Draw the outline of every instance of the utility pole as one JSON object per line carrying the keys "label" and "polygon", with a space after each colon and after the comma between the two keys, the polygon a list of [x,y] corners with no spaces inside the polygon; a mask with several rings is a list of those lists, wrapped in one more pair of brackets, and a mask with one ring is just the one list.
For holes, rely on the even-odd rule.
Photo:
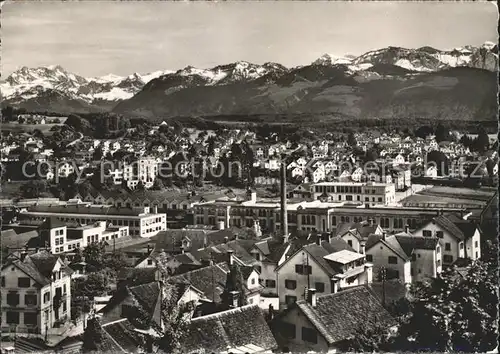
{"label": "utility pole", "polygon": [[382,282],[382,303],[385,308],[386,302],[386,291],[385,287],[386,273],[386,268],[384,267],[383,266],[381,270]]}

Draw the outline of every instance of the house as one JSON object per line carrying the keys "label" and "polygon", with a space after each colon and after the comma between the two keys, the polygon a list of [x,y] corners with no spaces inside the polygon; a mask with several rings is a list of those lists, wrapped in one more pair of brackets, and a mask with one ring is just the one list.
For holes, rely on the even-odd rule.
{"label": "house", "polygon": [[450,265],[460,258],[465,258],[475,260],[481,258],[481,233],[477,225],[470,221],[464,220],[452,214],[448,215],[439,215],[415,231],[414,235],[426,237],[437,237],[441,246],[442,254],[442,261],[443,265]]}
{"label": "house", "polygon": [[383,306],[379,300],[367,286],[359,286],[328,295],[318,296],[314,289],[308,289],[306,299],[298,301],[282,313],[276,320],[275,326],[281,335],[288,340],[289,348],[292,352],[345,352],[345,344],[356,335],[361,326],[368,328],[376,325],[380,325],[389,329],[395,328],[397,322]]}
{"label": "house", "polygon": [[257,305],[253,304],[235,308],[220,312],[204,316],[193,318],[189,321],[187,335],[183,340],[182,344],[183,352],[190,353],[198,353],[202,352],[213,353],[269,353],[278,347],[278,345],[263,315],[261,310]]}
{"label": "house", "polygon": [[350,223],[342,223],[338,224],[336,231],[336,236],[342,239],[351,247],[358,253],[365,254],[365,248],[366,242],[371,234],[375,234],[380,235],[383,233],[383,229],[371,219],[370,221],[365,221]]}
{"label": "house", "polygon": [[314,287],[319,294],[325,294],[337,292],[341,288],[372,282],[371,264],[365,263],[365,256],[354,251],[346,242],[341,239],[333,237],[324,240],[322,235],[317,235],[315,243],[305,245],[292,254],[280,265],[276,268],[277,278],[277,288],[281,309],[305,297],[305,288]]}
{"label": "house", "polygon": [[377,280],[382,279],[383,275],[387,279],[398,279],[404,283],[412,283],[411,268],[411,259],[402,248],[395,236],[389,236],[389,238],[385,232],[381,235],[370,235],[365,246],[366,259],[374,265],[373,269],[374,275]]}
{"label": "house", "polygon": [[7,257],[1,271],[2,301],[2,311],[1,328],[3,333],[12,332],[30,334],[42,337],[46,335],[50,335],[59,329],[58,327],[66,325],[71,318],[71,271],[58,256],[44,250],[30,255],[23,251],[18,257],[12,254]]}
{"label": "house", "polygon": [[427,238],[420,236],[415,236],[406,231],[388,237],[384,234],[380,235],[371,235],[367,243],[366,256],[367,260],[373,263],[374,267],[374,273],[377,280],[382,280],[383,275],[387,279],[398,279],[404,283],[409,283],[422,280],[428,278],[434,278],[442,271],[441,250],[438,238],[434,237]]}

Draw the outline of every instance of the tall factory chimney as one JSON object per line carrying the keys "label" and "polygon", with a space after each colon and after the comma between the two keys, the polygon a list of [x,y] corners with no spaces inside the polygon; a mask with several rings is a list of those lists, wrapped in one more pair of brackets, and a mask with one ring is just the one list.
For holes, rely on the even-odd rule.
{"label": "tall factory chimney", "polygon": [[287,212],[286,179],[286,165],[284,161],[282,161],[281,164],[281,174],[280,178],[281,186],[281,219],[281,227],[283,234],[284,238],[287,239],[288,237],[288,227]]}

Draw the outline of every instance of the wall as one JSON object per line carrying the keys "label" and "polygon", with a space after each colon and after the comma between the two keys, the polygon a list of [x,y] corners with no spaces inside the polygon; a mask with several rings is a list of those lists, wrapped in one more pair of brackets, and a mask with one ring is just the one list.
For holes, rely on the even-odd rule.
{"label": "wall", "polygon": [[[308,262],[311,267],[311,273],[309,276],[309,285],[308,282],[308,275],[296,274],[295,267],[296,264],[306,264],[306,258],[307,252],[301,251],[288,259],[277,272],[277,279],[278,293],[280,301],[280,308],[286,307],[285,298],[288,295],[297,297],[297,301],[304,299],[304,290],[309,287],[315,287],[315,282],[320,282],[324,283],[325,292],[323,293],[318,292],[318,295],[327,294],[331,293],[331,279],[325,272],[323,268],[319,266],[309,254],[308,258]],[[285,288],[285,280],[294,280],[298,283],[294,290]]]}
{"label": "wall", "polygon": [[[386,246],[380,242],[379,242],[366,251],[366,255],[370,255],[374,258],[370,262],[374,264],[373,271],[373,277],[378,280],[378,274],[382,266],[388,269],[397,270],[399,273],[399,278],[402,282],[407,283],[411,283],[411,270],[409,261],[405,261]],[[393,256],[397,257],[397,264],[388,264],[388,256]]]}
{"label": "wall", "polygon": [[346,243],[350,243],[348,242],[351,241],[351,246],[356,252],[361,253],[361,246],[359,240],[353,235],[349,232],[340,238],[342,238]]}
{"label": "wall", "polygon": [[[314,329],[316,328],[313,325],[305,316],[302,312],[295,308],[289,312],[284,315],[280,321],[283,322],[295,325],[295,338],[289,338],[288,340],[290,352],[305,352],[309,351],[320,352],[324,352],[328,350],[328,344],[325,339],[325,338],[321,336],[319,332],[316,329],[317,335],[317,343],[315,344],[307,342],[302,340],[302,327]],[[283,327],[278,325],[278,329]]]}
{"label": "wall", "polygon": [[481,258],[481,237],[480,233],[478,229],[477,228],[473,236],[473,237],[467,240],[465,245],[466,249],[466,256],[471,259],[475,260]]}
{"label": "wall", "polygon": [[[421,281],[426,278],[435,277],[441,270],[441,266],[439,266],[439,272],[438,269],[437,261],[441,262],[440,252],[438,257],[436,250],[432,250],[416,249],[414,252],[416,259],[411,262],[411,268],[413,273],[412,278],[412,282]],[[438,245],[439,249],[442,247]]]}
{"label": "wall", "polygon": [[[418,230],[414,231],[414,235],[419,236],[423,236],[423,230],[430,230],[435,237],[437,231],[443,231],[443,238],[440,238],[439,242],[441,249],[442,264],[449,264],[444,261],[444,255],[449,255],[453,256],[453,261],[456,261],[460,254],[459,249],[459,244],[458,240],[447,231],[442,228],[438,225],[432,222],[431,222],[426,225]],[[450,247],[451,247],[449,251],[447,251],[445,245],[446,243],[450,243]],[[462,249],[462,256],[464,253]]]}
{"label": "wall", "polygon": [[[9,325],[7,322],[7,317],[6,312],[11,310],[15,312],[19,312],[19,323],[15,330],[18,332],[27,333],[29,328],[33,328],[34,326],[29,326],[24,325],[24,312],[38,312],[37,321],[38,333],[46,329],[42,325],[44,322],[43,314],[45,309],[51,309],[50,302],[43,304],[43,293],[49,290],[49,285],[41,289],[38,289],[35,281],[30,278],[31,283],[31,287],[27,288],[18,288],[18,278],[23,277],[29,277],[17,267],[9,266],[2,270],[2,276],[5,277],[5,287],[2,287],[1,295],[2,311],[2,323],[1,321],[2,331],[8,331]],[[16,291],[19,295],[19,303],[17,306],[13,307],[7,304],[7,295],[11,290]],[[37,300],[36,305],[26,305],[25,300],[25,294],[32,294],[37,296]]]}

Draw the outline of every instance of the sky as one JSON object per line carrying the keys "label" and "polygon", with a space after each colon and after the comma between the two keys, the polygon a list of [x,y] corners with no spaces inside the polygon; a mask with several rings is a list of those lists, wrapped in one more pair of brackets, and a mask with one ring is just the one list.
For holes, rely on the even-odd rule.
{"label": "sky", "polygon": [[258,64],[266,62],[277,62],[286,66],[307,65],[326,53],[341,56],[348,54],[356,55],[391,45],[412,48],[430,46],[440,49],[449,49],[466,45],[480,45],[486,41],[497,42],[497,9],[495,4],[482,2],[296,2],[279,1],[237,2],[133,2],[77,1],[21,2],[3,4],[1,17],[2,49],[2,78],[24,66],[33,67],[53,65],[60,65],[69,71],[87,77],[111,74],[128,75],[135,72],[144,73],[160,70],[176,70],[191,65],[202,69],[242,60]]}

